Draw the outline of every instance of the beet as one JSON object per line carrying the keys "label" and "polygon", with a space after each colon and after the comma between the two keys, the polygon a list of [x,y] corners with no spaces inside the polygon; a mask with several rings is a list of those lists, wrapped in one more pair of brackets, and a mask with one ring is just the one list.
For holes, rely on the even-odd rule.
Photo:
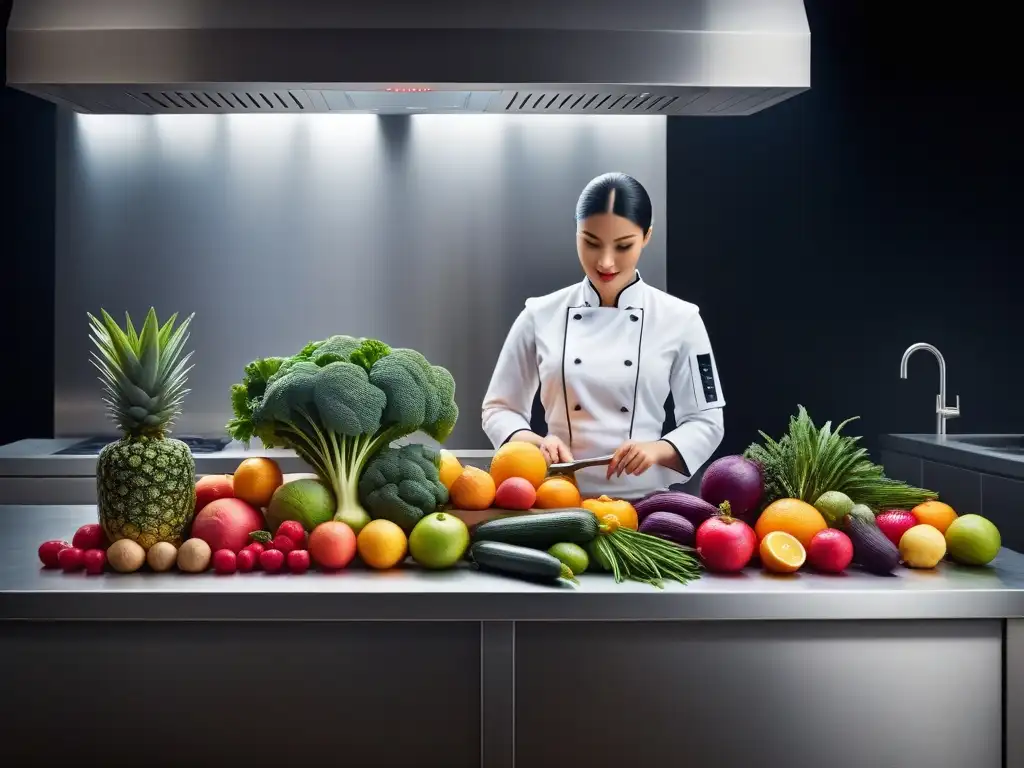
{"label": "beet", "polygon": [[763,478],[760,466],[740,455],[732,455],[720,458],[708,466],[701,480],[700,489],[700,497],[715,508],[728,500],[733,515],[741,518],[757,508],[763,494]]}

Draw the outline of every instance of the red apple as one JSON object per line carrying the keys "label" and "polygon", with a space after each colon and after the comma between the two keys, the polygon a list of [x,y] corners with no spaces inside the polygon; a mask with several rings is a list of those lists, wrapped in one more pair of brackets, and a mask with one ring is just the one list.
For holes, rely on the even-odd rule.
{"label": "red apple", "polygon": [[233,478],[229,475],[206,475],[198,479],[196,483],[196,498],[195,513],[197,514],[213,501],[224,498],[230,498],[234,497]]}
{"label": "red apple", "polygon": [[250,533],[265,528],[263,515],[256,509],[240,499],[222,498],[210,502],[197,514],[193,522],[191,536],[205,541],[214,552],[224,548],[236,553],[251,542]]}
{"label": "red apple", "polygon": [[807,562],[816,570],[826,573],[839,573],[845,570],[852,561],[854,550],[852,542],[844,532],[836,529],[827,529],[818,532],[813,536],[807,551]]}
{"label": "red apple", "polygon": [[898,547],[903,534],[908,530],[919,523],[911,511],[894,509],[885,511],[876,516],[875,520],[878,527],[893,544]]}
{"label": "red apple", "polygon": [[708,570],[721,573],[738,572],[748,565],[758,545],[757,535],[748,524],[729,515],[719,515],[708,519],[701,524],[696,533],[696,550]]}
{"label": "red apple", "polygon": [[531,482],[523,478],[517,477],[509,477],[500,484],[496,491],[494,503],[496,507],[511,510],[528,510],[533,506],[536,500],[536,490]]}

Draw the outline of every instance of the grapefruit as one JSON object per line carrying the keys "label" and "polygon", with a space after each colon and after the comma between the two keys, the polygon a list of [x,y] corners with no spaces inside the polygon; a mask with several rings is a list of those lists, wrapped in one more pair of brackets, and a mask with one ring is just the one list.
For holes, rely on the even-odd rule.
{"label": "grapefruit", "polygon": [[340,570],[349,565],[355,555],[357,547],[356,535],[348,525],[339,521],[330,521],[318,525],[309,536],[308,549],[312,560],[319,566],[327,570]]}
{"label": "grapefruit", "polygon": [[537,489],[546,478],[548,466],[547,462],[540,448],[530,443],[518,441],[510,441],[501,446],[495,453],[492,459],[490,467],[490,474],[494,481],[495,485],[499,485],[505,480],[511,477],[520,477],[529,481]]}
{"label": "grapefruit", "polygon": [[231,475],[206,475],[196,480],[196,496],[195,513],[199,512],[209,503],[221,498],[230,498],[234,496],[233,481]]}
{"label": "grapefruit", "polygon": [[763,540],[768,534],[777,531],[788,533],[795,537],[805,550],[809,547],[815,534],[828,528],[825,519],[815,507],[799,499],[779,499],[768,506],[760,515],[755,525],[755,531],[759,540]]}
{"label": "grapefruit", "polygon": [[213,551],[228,549],[236,553],[251,542],[250,533],[264,528],[263,515],[251,505],[240,499],[232,498],[222,498],[209,503],[194,519],[192,527],[191,536],[207,543]]}

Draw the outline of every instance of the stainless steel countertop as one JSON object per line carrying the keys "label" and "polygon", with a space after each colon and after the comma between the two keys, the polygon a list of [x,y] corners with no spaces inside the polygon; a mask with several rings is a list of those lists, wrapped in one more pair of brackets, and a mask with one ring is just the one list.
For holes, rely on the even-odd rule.
{"label": "stainless steel countertop", "polygon": [[[27,439],[0,446],[0,477],[95,477],[96,455],[53,455],[58,451],[68,448],[84,438],[78,437],[49,439]],[[284,473],[310,473],[310,467],[291,450],[266,449],[256,440],[248,450],[239,442],[230,443],[224,450],[214,453],[201,453],[195,455],[197,474],[215,474],[232,473],[241,461],[249,457],[264,456],[274,458],[280,465]],[[452,449],[450,451],[462,460],[488,460],[494,453],[489,449]],[[417,435],[416,441],[430,442]]]}
{"label": "stainless steel countertop", "polygon": [[734,577],[707,575],[687,586],[670,584],[662,591],[636,583],[615,584],[610,576],[583,574],[580,587],[547,587],[481,573],[468,567],[434,574],[411,567],[381,574],[354,568],[335,574],[271,575],[259,572],[229,576],[143,573],[90,576],[42,569],[37,558],[37,546],[44,540],[71,537],[78,526],[96,519],[94,506],[0,506],[0,619],[69,620],[539,620],[727,620],[958,619],[1024,617],[1024,555],[1004,550],[990,567],[975,570],[946,564],[935,572],[900,570],[898,576],[878,577],[858,572],[833,577],[804,572],[791,576],[772,576],[753,569]]}

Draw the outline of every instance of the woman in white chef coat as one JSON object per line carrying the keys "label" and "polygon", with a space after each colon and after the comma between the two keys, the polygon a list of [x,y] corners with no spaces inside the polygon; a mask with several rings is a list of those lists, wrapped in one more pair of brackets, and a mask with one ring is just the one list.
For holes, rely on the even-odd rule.
{"label": "woman in white chef coat", "polygon": [[[610,465],[579,470],[576,475],[583,497],[606,495],[633,500],[691,477],[709,458],[722,441],[724,399],[713,352],[698,308],[643,282],[636,266],[652,234],[652,203],[642,184],[626,174],[611,173],[594,178],[583,191],[576,207],[576,244],[584,276],[581,282],[544,296],[527,299],[501,350],[482,407],[482,427],[495,448],[513,439],[539,445],[550,463],[614,455]],[[532,432],[530,418],[538,386],[548,428],[546,437]],[[663,435],[666,401],[671,392],[676,426]]]}

